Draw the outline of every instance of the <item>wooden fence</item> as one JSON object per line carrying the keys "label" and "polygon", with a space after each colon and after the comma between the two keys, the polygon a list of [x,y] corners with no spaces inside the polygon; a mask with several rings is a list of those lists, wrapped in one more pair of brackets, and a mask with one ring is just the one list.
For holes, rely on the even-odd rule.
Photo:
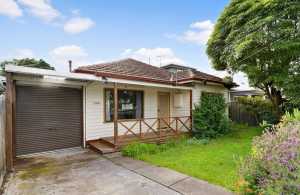
{"label": "wooden fence", "polygon": [[5,97],[4,95],[0,95],[0,187],[2,184],[5,173],[5,139]]}
{"label": "wooden fence", "polygon": [[244,123],[252,126],[256,126],[259,125],[259,121],[257,121],[253,115],[245,110],[241,104],[237,102],[230,102],[229,105],[229,115],[230,119],[234,122],[240,123]]}

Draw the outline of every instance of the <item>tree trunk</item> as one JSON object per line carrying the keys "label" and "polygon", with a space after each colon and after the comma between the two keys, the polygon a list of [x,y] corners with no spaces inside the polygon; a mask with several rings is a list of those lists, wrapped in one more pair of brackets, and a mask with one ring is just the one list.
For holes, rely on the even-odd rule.
{"label": "tree trunk", "polygon": [[278,120],[279,122],[282,112],[282,111],[280,107],[280,105],[281,105],[283,101],[282,100],[282,96],[281,91],[272,86],[266,85],[265,86],[265,91],[267,95],[271,101],[273,105],[275,114],[276,114]]}

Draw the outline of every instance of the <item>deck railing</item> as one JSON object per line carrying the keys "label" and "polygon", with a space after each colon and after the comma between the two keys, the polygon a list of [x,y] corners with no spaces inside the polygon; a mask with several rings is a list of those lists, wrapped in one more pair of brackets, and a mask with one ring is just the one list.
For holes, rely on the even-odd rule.
{"label": "deck railing", "polygon": [[150,140],[159,141],[163,140],[168,137],[174,137],[179,136],[182,132],[190,133],[192,130],[192,120],[191,116],[181,116],[179,117],[173,117],[153,118],[131,119],[128,120],[120,119],[115,123],[116,128],[114,143],[117,146],[123,142],[130,140],[138,140],[136,141],[143,140],[141,141]]}

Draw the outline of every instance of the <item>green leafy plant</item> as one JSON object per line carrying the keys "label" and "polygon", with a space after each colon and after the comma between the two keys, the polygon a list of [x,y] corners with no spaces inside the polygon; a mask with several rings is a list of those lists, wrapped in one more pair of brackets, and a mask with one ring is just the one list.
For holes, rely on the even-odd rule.
{"label": "green leafy plant", "polygon": [[158,145],[154,144],[140,143],[132,143],[122,148],[122,150],[121,151],[124,156],[132,157],[134,158],[142,155],[143,154],[154,154],[160,151]]}
{"label": "green leafy plant", "polygon": [[121,149],[122,155],[138,159],[144,155],[148,155],[157,154],[157,153],[166,151],[170,149],[187,146],[190,145],[205,145],[209,143],[209,139],[201,139],[191,138],[184,136],[181,137],[177,139],[170,139],[168,140],[163,144],[139,143],[137,141],[136,143],[132,143]]}
{"label": "green leafy plant", "polygon": [[277,115],[274,111],[273,106],[270,100],[266,99],[263,99],[263,97],[256,96],[258,97],[239,97],[237,100],[242,107],[243,111],[246,112],[250,113],[255,119],[257,123],[258,124],[264,121],[265,121],[270,124],[274,124],[280,121]]}
{"label": "green leafy plant", "polygon": [[4,93],[5,91],[5,87],[4,82],[0,81],[0,95]]}
{"label": "green leafy plant", "polygon": [[282,121],[281,119],[283,125],[287,125],[286,124],[300,121],[300,111],[298,109],[294,109],[292,113],[286,112],[284,116],[282,117]]}
{"label": "green leafy plant", "polygon": [[202,93],[201,99],[199,104],[195,106],[193,114],[194,125],[193,134],[196,138],[214,138],[220,135],[227,133],[230,129],[229,121],[228,117],[226,113],[226,107],[225,100],[222,94],[210,93]]}

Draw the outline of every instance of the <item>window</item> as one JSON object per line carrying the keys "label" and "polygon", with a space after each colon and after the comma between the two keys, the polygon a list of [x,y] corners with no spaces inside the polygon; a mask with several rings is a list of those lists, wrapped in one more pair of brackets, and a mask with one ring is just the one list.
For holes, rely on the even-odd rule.
{"label": "window", "polygon": [[[118,119],[134,119],[143,118],[143,91],[123,90],[118,90]],[[114,117],[114,98],[113,89],[106,89],[105,92],[105,122],[109,122],[113,121]]]}

